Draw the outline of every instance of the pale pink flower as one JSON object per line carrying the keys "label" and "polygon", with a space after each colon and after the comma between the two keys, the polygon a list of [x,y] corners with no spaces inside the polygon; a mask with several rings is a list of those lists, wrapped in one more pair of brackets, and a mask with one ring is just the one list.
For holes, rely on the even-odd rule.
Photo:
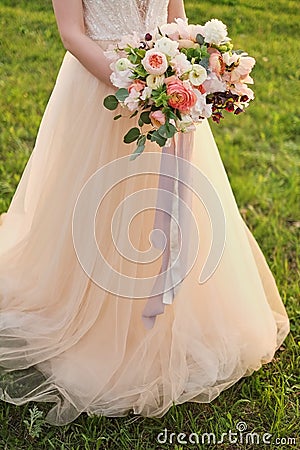
{"label": "pale pink flower", "polygon": [[178,29],[179,35],[181,39],[189,39],[190,37],[190,32],[189,28],[188,21],[187,19],[177,18],[176,17],[175,21],[178,27]]}
{"label": "pale pink flower", "polygon": [[180,53],[173,58],[170,63],[171,67],[175,70],[176,75],[181,76],[185,73],[190,71],[192,67],[191,63],[188,60],[185,54],[184,53]]}
{"label": "pale pink flower", "polygon": [[231,92],[241,96],[245,95],[250,99],[248,100],[253,100],[254,98],[254,93],[246,84],[242,83],[235,83],[234,87],[232,87],[230,88]]}
{"label": "pale pink flower", "polygon": [[178,26],[175,22],[171,23],[163,24],[160,28],[161,32],[169,37],[170,39],[178,41],[177,40],[179,39],[179,35]]}
{"label": "pale pink flower", "polygon": [[154,49],[151,49],[146,52],[145,56],[142,61],[142,64],[149,74],[154,75],[161,75],[165,73],[168,67],[168,62],[165,54]]}
{"label": "pale pink flower", "polygon": [[130,94],[129,92],[129,96],[125,99],[124,103],[128,108],[130,111],[134,111],[138,109],[139,104],[140,100],[140,91],[138,91],[134,88],[132,88]]}
{"label": "pale pink flower", "polygon": [[204,33],[204,27],[200,25],[197,25],[191,24],[188,26],[190,38],[191,39],[194,41],[196,41],[196,38],[198,34],[202,35],[203,37]]}
{"label": "pale pink flower", "polygon": [[212,72],[208,75],[207,79],[203,82],[203,86],[207,94],[208,93],[218,92],[222,92],[226,91],[226,83],[219,79],[216,74]]}
{"label": "pale pink flower", "polygon": [[152,111],[149,116],[152,124],[154,127],[159,128],[160,126],[165,124],[166,119],[165,114],[160,110],[156,110],[158,111]]}

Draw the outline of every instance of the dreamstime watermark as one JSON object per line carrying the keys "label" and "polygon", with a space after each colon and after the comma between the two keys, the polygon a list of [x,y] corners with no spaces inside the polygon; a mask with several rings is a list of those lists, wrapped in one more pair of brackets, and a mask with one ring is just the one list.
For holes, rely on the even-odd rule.
{"label": "dreamstime watermark", "polygon": [[[193,192],[202,203],[210,220],[211,230],[211,246],[198,280],[199,284],[206,282],[216,270],[223,254],[225,243],[225,214],[219,197],[213,185],[200,169],[186,159],[166,153],[162,157],[160,152],[146,152],[135,161],[130,161],[128,156],[116,159],[98,169],[87,181],[79,193],[73,212],[72,225],[73,244],[79,261],[84,271],[94,283],[113,294],[132,299],[144,298],[149,295],[154,296],[169,290],[184,279],[195,263],[199,248],[199,226],[188,201],[186,191]],[[143,189],[121,198],[111,220],[111,237],[116,251],[130,262],[149,263],[156,260],[162,252],[156,249],[166,248],[168,236],[165,219],[160,223],[164,226],[152,229],[149,238],[152,247],[142,252],[135,248],[129,238],[129,225],[137,214],[148,209],[156,209],[170,216],[171,224],[175,222],[179,234],[175,234],[173,226],[171,233],[171,250],[177,254],[171,258],[171,262],[164,272],[157,274],[153,277],[130,277],[115,269],[105,258],[97,243],[95,229],[96,215],[104,197],[121,182],[135,176],[144,176],[148,174],[155,174],[175,183],[175,192],[168,181],[160,187]],[[177,236],[181,237],[181,245],[176,248]],[[172,276],[168,276],[168,272],[172,272]],[[153,290],[153,281],[156,282]]]}
{"label": "dreamstime watermark", "polygon": [[172,432],[168,432],[167,428],[158,434],[156,439],[159,444],[172,444],[189,445],[193,444],[197,445],[199,444],[216,445],[225,443],[234,444],[259,445],[276,445],[295,446],[297,438],[291,437],[283,437],[267,432],[261,432],[247,431],[247,424],[243,421],[239,421],[235,426],[234,430],[229,429],[229,431],[218,436],[217,433],[212,432],[194,433],[186,433],[182,432],[176,433]]}

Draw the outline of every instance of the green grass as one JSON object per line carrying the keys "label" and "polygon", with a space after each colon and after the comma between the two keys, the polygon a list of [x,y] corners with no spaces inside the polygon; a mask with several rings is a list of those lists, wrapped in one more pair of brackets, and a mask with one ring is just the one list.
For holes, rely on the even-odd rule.
{"label": "green grass", "polygon": [[[238,117],[229,117],[219,126],[211,124],[240,210],[266,256],[274,275],[291,320],[291,332],[273,361],[249,377],[242,379],[210,404],[186,404],[174,407],[161,419],[149,419],[130,415],[124,418],[88,417],[82,415],[75,422],[64,427],[51,427],[38,417],[31,428],[24,420],[30,421],[30,404],[20,407],[0,402],[0,449],[18,450],[41,449],[167,449],[215,448],[207,445],[158,444],[155,436],[165,428],[174,433],[215,432],[218,436],[234,429],[237,421],[246,421],[249,430],[262,434],[268,432],[283,438],[298,437],[297,445],[286,443],[254,446],[245,444],[218,444],[218,449],[248,449],[253,448],[280,449],[299,448],[299,345],[299,255],[299,134],[299,67],[297,63],[300,47],[297,37],[299,18],[298,1],[246,0],[185,1],[190,22],[203,22],[213,17],[221,18],[227,25],[235,46],[248,51],[257,61],[254,71],[256,99],[245,114]],[[50,0],[0,0],[0,213],[7,209],[31,151],[42,115],[53,86],[64,52],[59,39]],[[38,404],[38,408],[45,414],[51,405]],[[40,423],[42,431],[37,438],[34,433]]]}

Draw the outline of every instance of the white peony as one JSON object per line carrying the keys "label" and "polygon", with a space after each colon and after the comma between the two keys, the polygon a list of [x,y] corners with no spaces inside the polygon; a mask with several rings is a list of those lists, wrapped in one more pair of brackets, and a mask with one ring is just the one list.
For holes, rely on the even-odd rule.
{"label": "white peony", "polygon": [[230,39],[227,35],[227,28],[225,24],[221,21],[217,19],[211,19],[210,21],[206,22],[203,28],[203,34],[205,42],[211,44],[220,45],[230,41]]}
{"label": "white peony", "polygon": [[178,46],[178,42],[172,40],[167,37],[163,37],[157,41],[154,46],[155,49],[163,53],[167,56],[172,57],[179,53]]}
{"label": "white peony", "polygon": [[200,86],[207,78],[207,73],[206,69],[202,66],[198,64],[194,64],[192,67],[192,69],[189,74],[189,79],[193,86]]}

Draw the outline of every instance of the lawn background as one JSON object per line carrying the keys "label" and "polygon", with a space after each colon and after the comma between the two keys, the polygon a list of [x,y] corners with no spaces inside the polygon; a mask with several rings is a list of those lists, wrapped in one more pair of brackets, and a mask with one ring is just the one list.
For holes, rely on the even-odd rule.
{"label": "lawn background", "polygon": [[[250,377],[242,379],[210,404],[186,404],[174,407],[161,419],[149,419],[130,415],[124,418],[88,418],[84,415],[67,427],[52,427],[38,419],[32,429],[22,421],[30,419],[31,404],[19,407],[0,402],[0,449],[152,449],[215,448],[206,446],[165,444],[160,446],[156,441],[156,435],[166,427],[171,432],[215,432],[218,436],[234,429],[237,421],[246,421],[249,431],[273,433],[274,438],[298,437],[298,444],[260,445],[260,448],[300,448],[299,431],[299,273],[299,228],[300,222],[299,203],[299,67],[297,63],[300,47],[298,38],[300,14],[298,1],[203,0],[185,2],[190,22],[199,23],[217,17],[225,22],[236,48],[246,49],[257,61],[254,71],[256,99],[245,114],[238,117],[227,117],[221,125],[212,124],[212,128],[241,213],[260,245],[273,272],[291,320],[291,332],[272,362],[264,366]],[[55,81],[64,53],[57,30],[50,0],[0,0],[0,213],[6,211],[32,149],[40,121]],[[218,445],[217,449],[258,448],[243,443],[238,447],[228,443]],[[39,404],[38,409],[45,414],[51,405]],[[37,424],[41,424],[42,432],[36,438]]]}

